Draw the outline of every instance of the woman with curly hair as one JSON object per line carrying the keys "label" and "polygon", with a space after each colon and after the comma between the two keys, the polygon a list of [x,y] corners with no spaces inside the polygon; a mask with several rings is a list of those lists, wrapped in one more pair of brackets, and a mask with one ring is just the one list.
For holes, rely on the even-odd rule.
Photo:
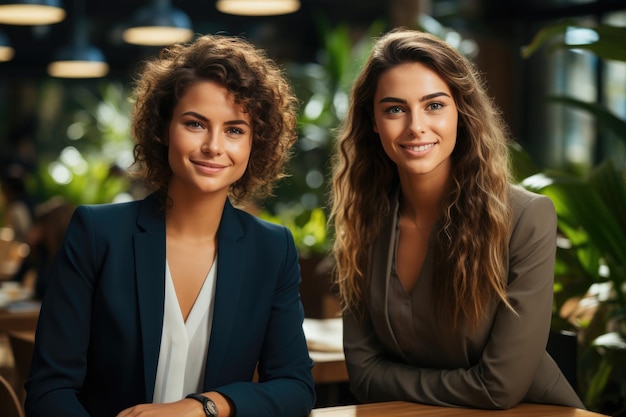
{"label": "woman with curly hair", "polygon": [[206,35],[193,42],[164,49],[158,57],[147,62],[135,86],[132,132],[135,139],[135,174],[142,176],[153,192],[143,200],[116,204],[80,206],[75,212],[54,263],[39,319],[31,373],[27,383],[26,415],[31,416],[255,416],[307,416],[316,401],[311,365],[302,328],[303,311],[299,296],[300,279],[298,257],[291,233],[284,227],[267,223],[234,206],[243,206],[270,193],[273,184],[284,175],[284,164],[296,139],[296,99],[280,67],[242,38]]}
{"label": "woman with curly hair", "polygon": [[349,112],[338,141],[333,177],[332,218],[337,232],[334,250],[338,288],[343,303],[344,347],[351,388],[357,398],[363,402],[399,400],[446,406],[506,409],[524,401],[584,407],[580,400],[545,350],[550,326],[553,295],[553,269],[556,246],[556,216],[552,201],[510,183],[507,148],[508,132],[475,67],[447,43],[430,34],[397,28],[379,38],[353,87]]}

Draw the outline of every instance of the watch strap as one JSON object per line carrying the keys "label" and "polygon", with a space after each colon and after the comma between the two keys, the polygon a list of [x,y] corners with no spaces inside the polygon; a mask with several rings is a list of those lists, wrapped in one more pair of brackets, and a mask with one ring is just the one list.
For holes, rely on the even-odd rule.
{"label": "watch strap", "polygon": [[190,398],[198,401],[202,404],[206,417],[218,417],[218,410],[216,404],[209,398],[201,394],[193,393],[188,395],[184,398]]}

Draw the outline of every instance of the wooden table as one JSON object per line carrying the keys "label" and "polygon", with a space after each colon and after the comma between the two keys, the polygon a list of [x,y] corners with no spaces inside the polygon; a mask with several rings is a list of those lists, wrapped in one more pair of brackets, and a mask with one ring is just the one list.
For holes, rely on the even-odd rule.
{"label": "wooden table", "polygon": [[13,306],[9,309],[5,308],[0,308],[0,333],[6,333],[9,331],[34,331],[39,317],[39,308],[40,304],[36,302],[26,302],[21,305]]}
{"label": "wooden table", "polygon": [[544,417],[599,417],[604,415],[593,412],[574,408],[557,406],[525,403],[508,410],[486,410],[431,406],[406,402],[388,402],[380,403],[322,408],[313,409],[309,417],[427,417]]}
{"label": "wooden table", "polygon": [[343,352],[331,352],[315,351],[311,350],[309,353],[311,358],[314,362],[312,372],[315,383],[319,383],[323,384],[328,383],[342,383],[348,381],[348,375]]}

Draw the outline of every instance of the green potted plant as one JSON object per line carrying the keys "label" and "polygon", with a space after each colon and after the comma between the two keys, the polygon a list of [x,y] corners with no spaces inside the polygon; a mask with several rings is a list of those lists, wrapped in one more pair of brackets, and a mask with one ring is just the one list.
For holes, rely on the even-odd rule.
{"label": "green potted plant", "polygon": [[[616,416],[626,416],[626,168],[617,166],[608,159],[593,167],[584,175],[561,171],[549,170],[530,176],[521,182],[523,186],[550,197],[555,204],[561,241],[557,253],[555,272],[555,318],[553,326],[573,326],[579,334],[579,390],[587,407]],[[623,46],[626,29],[602,24],[591,26],[584,26],[570,22],[562,22],[542,29],[521,53],[527,58],[549,42],[552,48],[584,49],[592,52],[600,58],[626,62],[626,50]],[[599,104],[586,102],[567,96],[553,96],[546,99],[550,102],[573,107],[594,115],[599,128],[611,131],[626,144],[626,122]],[[565,32],[574,27],[596,31],[596,40],[589,43],[573,45],[560,41]]]}

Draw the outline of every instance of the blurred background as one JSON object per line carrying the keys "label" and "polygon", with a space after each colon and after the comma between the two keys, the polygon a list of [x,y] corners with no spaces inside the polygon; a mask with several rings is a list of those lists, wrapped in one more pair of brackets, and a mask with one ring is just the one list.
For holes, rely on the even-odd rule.
{"label": "blurred background", "polygon": [[[285,68],[301,101],[298,141],[290,167],[291,176],[281,183],[273,198],[261,203],[259,216],[290,226],[300,250],[303,277],[302,294],[307,316],[312,318],[336,316],[338,309],[330,281],[328,252],[333,232],[326,224],[329,166],[334,131],[345,114],[350,86],[375,36],[400,25],[425,30],[442,37],[479,66],[516,142],[510,147],[517,182],[554,200],[559,217],[559,249],[555,271],[554,332],[572,332],[577,338],[576,363],[577,389],[590,408],[617,416],[626,416],[626,61],[626,0],[277,0],[291,9],[280,11],[268,10],[269,0],[213,0],[24,0],[0,2],[0,164],[4,188],[0,200],[0,279],[31,283],[35,295],[43,293],[45,285],[36,276],[54,252],[73,208],[79,204],[123,201],[143,196],[142,186],[129,181],[124,172],[132,161],[132,142],[128,132],[130,108],[128,97],[139,64],[173,42],[212,32],[243,36],[264,49]],[[142,44],[137,29],[153,26],[167,26],[174,39],[149,34],[147,44]],[[29,7],[23,16],[9,6],[32,7],[41,3],[53,12],[49,21]],[[70,73],[64,73],[60,61],[70,66]],[[233,8],[247,2],[248,9]],[[96,72],[82,74],[82,67]]]}

